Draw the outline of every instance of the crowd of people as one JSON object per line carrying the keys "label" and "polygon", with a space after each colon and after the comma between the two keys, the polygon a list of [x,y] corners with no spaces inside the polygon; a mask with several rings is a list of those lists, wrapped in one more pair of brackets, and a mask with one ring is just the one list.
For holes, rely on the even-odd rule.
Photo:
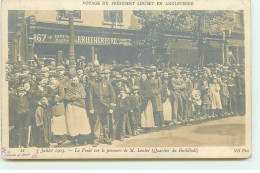
{"label": "crowd of people", "polygon": [[131,65],[127,60],[124,64],[107,64],[97,65],[80,63],[76,67],[76,74],[70,75],[69,65],[65,63],[57,65],[54,60],[48,65],[31,66],[19,64],[10,69],[7,78],[9,86],[9,127],[10,147],[48,147],[53,143],[60,145],[69,140],[73,146],[91,144],[95,147],[101,142],[110,145],[116,140],[122,141],[126,138],[140,134],[140,129],[159,128],[181,124],[185,125],[191,121],[205,119],[212,119],[229,116],[245,115],[245,80],[244,67],[240,65],[232,65],[210,64],[203,66],[181,65],[177,64],[173,65],[160,64],[145,66],[138,64]]}

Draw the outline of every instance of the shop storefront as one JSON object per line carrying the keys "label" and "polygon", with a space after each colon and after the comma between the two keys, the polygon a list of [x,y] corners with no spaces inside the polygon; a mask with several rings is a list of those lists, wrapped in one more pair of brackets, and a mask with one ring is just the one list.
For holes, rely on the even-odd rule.
{"label": "shop storefront", "polygon": [[[112,60],[116,60],[118,63],[125,61],[123,60],[128,60],[134,64],[137,60],[137,54],[141,51],[142,47],[142,41],[138,35],[138,31],[132,30],[127,30],[107,28],[103,28],[83,26],[74,26],[74,36],[75,52],[76,62],[79,57],[85,56],[86,62],[92,62],[94,57],[96,56],[100,63],[111,63]],[[59,24],[49,23],[45,23],[37,22],[34,29],[32,34],[33,38],[34,54],[36,54],[39,59],[49,57],[54,57],[58,62],[58,51],[62,52],[62,59],[64,60],[69,58],[69,35],[68,26]]]}

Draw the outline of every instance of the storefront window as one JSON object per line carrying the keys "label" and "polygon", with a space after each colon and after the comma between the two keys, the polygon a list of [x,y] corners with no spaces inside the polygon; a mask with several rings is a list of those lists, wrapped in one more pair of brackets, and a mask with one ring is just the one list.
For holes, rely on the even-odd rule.
{"label": "storefront window", "polygon": [[104,13],[104,22],[118,23],[120,23],[118,24],[123,23],[123,12],[120,10],[115,10],[111,11],[105,10]]}

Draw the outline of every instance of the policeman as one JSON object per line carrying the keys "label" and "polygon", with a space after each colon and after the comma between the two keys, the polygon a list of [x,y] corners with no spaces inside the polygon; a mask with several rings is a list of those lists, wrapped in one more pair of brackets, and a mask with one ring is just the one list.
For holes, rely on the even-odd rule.
{"label": "policeman", "polygon": [[113,112],[116,105],[115,102],[115,94],[112,86],[110,82],[106,80],[104,80],[104,73],[101,69],[97,69],[97,76],[95,80],[96,81],[91,82],[89,92],[89,107],[90,111],[89,111],[91,115],[90,116],[92,128],[93,142],[93,146],[95,147],[99,144],[100,130],[100,123],[101,123],[103,130],[103,132],[104,142],[110,145],[112,144],[111,138],[109,134],[109,117]]}

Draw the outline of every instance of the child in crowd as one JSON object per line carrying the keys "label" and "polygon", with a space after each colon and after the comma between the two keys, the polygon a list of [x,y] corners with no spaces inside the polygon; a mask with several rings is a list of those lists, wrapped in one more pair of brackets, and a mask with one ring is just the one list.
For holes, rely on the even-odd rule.
{"label": "child in crowd", "polygon": [[125,137],[127,138],[130,136],[126,135],[126,122],[128,118],[128,111],[130,111],[130,106],[129,99],[125,90],[121,90],[120,93],[120,95],[118,99],[119,109],[120,116],[119,118],[119,122],[117,128],[118,135],[117,133],[117,135],[119,140],[122,141],[123,141]]}
{"label": "child in crowd", "polygon": [[30,131],[30,126],[29,105],[29,100],[27,94],[26,96],[26,91],[24,87],[18,87],[17,90],[17,94],[13,100],[15,102],[12,104],[16,106],[14,106],[15,120],[14,129],[16,133],[15,140],[15,147],[21,148],[27,148],[29,143]]}
{"label": "child in crowd", "polygon": [[194,86],[191,94],[192,100],[192,102],[194,106],[194,119],[196,119],[200,120],[200,112],[202,103],[201,96],[201,91],[200,91],[198,86],[200,85],[198,83],[194,83]]}
{"label": "child in crowd", "polygon": [[206,80],[204,80],[203,83],[201,90],[202,106],[203,115],[205,118],[209,118],[209,114],[210,102],[209,90],[208,81]]}
{"label": "child in crowd", "polygon": [[141,125],[141,115],[140,111],[141,105],[141,98],[138,93],[139,89],[140,88],[136,85],[135,84],[132,88],[132,93],[129,97],[130,106],[131,108],[129,116],[130,121],[132,130],[132,133],[134,136],[139,134],[137,130]]}

